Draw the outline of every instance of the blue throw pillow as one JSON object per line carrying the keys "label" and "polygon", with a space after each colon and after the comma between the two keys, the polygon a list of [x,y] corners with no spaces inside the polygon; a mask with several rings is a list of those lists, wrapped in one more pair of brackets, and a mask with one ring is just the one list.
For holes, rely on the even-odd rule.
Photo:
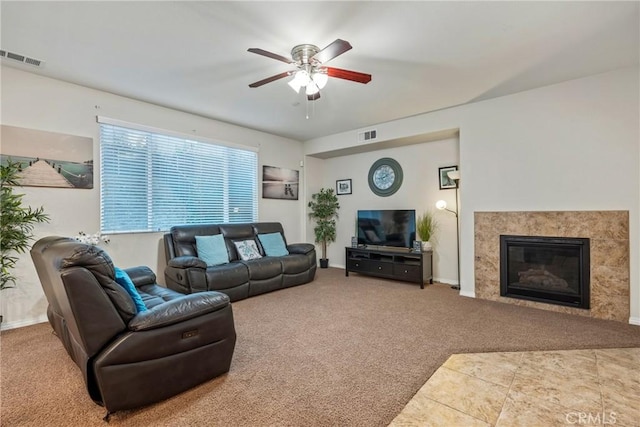
{"label": "blue throw pillow", "polygon": [[225,264],[229,262],[229,258],[223,235],[219,233],[218,235],[200,236],[195,236],[196,242],[196,247],[198,258],[199,258],[206,262],[207,266],[213,266]]}
{"label": "blue throw pillow", "polygon": [[130,277],[125,271],[117,267],[114,267],[115,271],[115,281],[124,288],[133,300],[136,307],[138,313],[148,310]]}
{"label": "blue throw pillow", "polygon": [[289,254],[282,236],[280,232],[276,232],[277,233],[258,234],[258,237],[266,255],[269,256],[284,256]]}

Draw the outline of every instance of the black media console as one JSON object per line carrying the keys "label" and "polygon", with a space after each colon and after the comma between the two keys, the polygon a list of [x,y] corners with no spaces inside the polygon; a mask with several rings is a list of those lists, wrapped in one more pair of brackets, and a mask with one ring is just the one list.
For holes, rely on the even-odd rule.
{"label": "black media console", "polygon": [[346,247],[346,265],[345,274],[347,278],[351,272],[416,283],[420,284],[422,290],[425,283],[433,283],[432,268],[432,251],[417,252],[407,248],[369,247]]}

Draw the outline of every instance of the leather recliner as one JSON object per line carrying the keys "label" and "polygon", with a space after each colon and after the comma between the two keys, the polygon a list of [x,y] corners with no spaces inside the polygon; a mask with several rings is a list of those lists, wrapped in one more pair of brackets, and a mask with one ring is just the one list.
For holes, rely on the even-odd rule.
{"label": "leather recliner", "polygon": [[94,401],[107,409],[106,419],[115,411],[129,409],[160,401],[229,371],[235,345],[236,337],[231,305],[228,296],[218,292],[207,292],[185,295],[157,285],[155,274],[147,267],[125,268],[148,310],[137,313],[133,300],[123,287],[114,281],[114,266],[108,255],[100,248],[78,242],[70,238],[52,236],[41,239],[32,246],[31,255],[48,302],[47,314],[50,323],[69,355],[81,369],[89,395]]}

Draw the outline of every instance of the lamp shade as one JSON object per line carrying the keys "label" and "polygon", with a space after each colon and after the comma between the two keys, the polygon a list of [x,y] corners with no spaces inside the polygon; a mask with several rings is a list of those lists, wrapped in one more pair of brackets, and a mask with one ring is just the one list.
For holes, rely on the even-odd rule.
{"label": "lamp shade", "polygon": [[311,81],[309,74],[306,70],[298,70],[295,75],[295,79],[299,82],[300,86],[304,87],[305,86]]}
{"label": "lamp shade", "polygon": [[442,210],[446,209],[447,205],[446,201],[442,200],[440,200],[436,202],[436,208],[440,210]]}
{"label": "lamp shade", "polygon": [[447,176],[451,179],[456,181],[460,180],[460,171],[458,170],[453,170],[455,171],[451,171],[447,172]]}
{"label": "lamp shade", "polygon": [[293,79],[288,83],[291,88],[298,93],[302,87],[306,87],[311,81],[311,78],[306,70],[298,70],[294,75]]}
{"label": "lamp shade", "polygon": [[325,72],[317,71],[310,75],[307,70],[299,70],[295,72],[294,77],[287,84],[297,93],[299,93],[301,88],[306,88],[305,91],[306,95],[314,95],[318,93],[320,89],[324,88],[328,80],[328,76]]}
{"label": "lamp shade", "polygon": [[313,82],[317,85],[318,89],[323,89],[327,83],[328,79],[328,75],[324,73],[319,72],[315,72],[312,76],[312,78]]}
{"label": "lamp shade", "polygon": [[290,81],[289,80],[288,85],[297,93],[299,93],[301,86],[296,78],[295,77]]}
{"label": "lamp shade", "polygon": [[319,88],[318,87],[315,83],[311,82],[306,87],[306,95],[314,95],[319,92]]}

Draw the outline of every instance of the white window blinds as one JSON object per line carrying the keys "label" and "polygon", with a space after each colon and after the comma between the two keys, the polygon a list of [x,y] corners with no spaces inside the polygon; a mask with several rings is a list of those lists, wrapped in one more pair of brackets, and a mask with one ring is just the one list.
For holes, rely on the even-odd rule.
{"label": "white window blinds", "polygon": [[192,140],[181,137],[114,125],[109,123],[100,123],[101,179],[101,233],[165,231],[174,225],[209,223],[234,223],[257,221],[257,155],[254,151]]}

